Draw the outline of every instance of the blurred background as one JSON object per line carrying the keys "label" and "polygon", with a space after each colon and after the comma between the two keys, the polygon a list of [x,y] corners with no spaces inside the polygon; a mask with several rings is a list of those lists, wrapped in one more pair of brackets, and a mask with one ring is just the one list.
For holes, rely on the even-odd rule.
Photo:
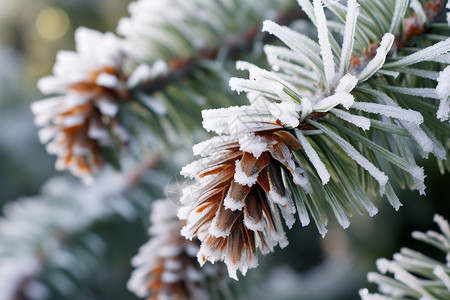
{"label": "blurred background", "polygon": [[0,126],[4,129],[0,134],[0,153],[2,160],[0,167],[0,197],[1,203],[14,199],[21,195],[32,195],[37,193],[41,185],[53,172],[53,158],[45,154],[44,147],[39,144],[37,137],[32,115],[29,109],[29,103],[42,97],[36,87],[36,83],[39,78],[50,74],[58,50],[72,50],[74,46],[73,34],[75,29],[82,26],[103,31],[114,31],[119,18],[127,15],[126,6],[131,1],[123,0],[13,0],[0,0]]}
{"label": "blurred background", "polygon": [[[404,206],[397,212],[385,201],[375,200],[380,212],[375,217],[355,216],[349,229],[344,231],[332,219],[327,237],[322,240],[313,224],[302,229],[299,222],[288,232],[290,244],[285,250],[278,249],[273,253],[261,259],[261,267],[249,272],[248,276],[237,284],[233,284],[233,289],[245,293],[243,299],[293,299],[320,300],[359,299],[357,292],[359,288],[370,287],[366,279],[366,272],[375,270],[375,260],[380,257],[390,257],[404,245],[431,255],[435,254],[432,249],[410,238],[411,231],[418,230],[424,231],[436,228],[432,221],[433,214],[438,213],[450,219],[450,175],[440,175],[435,158],[419,162],[426,170],[427,195],[420,198],[416,192],[403,191],[398,194]],[[0,0],[0,203],[0,207],[21,197],[38,194],[43,183],[54,174],[54,157],[48,155],[37,139],[37,132],[29,107],[30,103],[43,97],[36,88],[36,82],[39,78],[50,74],[57,50],[74,48],[73,32],[77,27],[82,26],[103,31],[114,31],[119,18],[127,15],[128,0]],[[102,265],[103,270],[97,269],[79,285],[79,293],[69,293],[63,298],[58,292],[51,299],[136,299],[124,286],[131,270],[128,261],[146,239],[146,224],[140,220],[132,222],[117,219],[108,223],[95,224],[93,231],[98,232],[108,242],[105,259]]]}

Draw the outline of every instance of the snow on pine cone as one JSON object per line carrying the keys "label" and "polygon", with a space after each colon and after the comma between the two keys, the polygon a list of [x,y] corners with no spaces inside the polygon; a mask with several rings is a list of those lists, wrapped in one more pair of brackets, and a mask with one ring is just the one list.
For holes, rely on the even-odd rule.
{"label": "snow on pine cone", "polygon": [[181,221],[176,216],[177,208],[170,200],[161,200],[154,202],[150,219],[152,224],[148,232],[154,236],[142,247],[137,255],[133,258],[132,263],[136,269],[132,274],[128,284],[128,289],[140,297],[146,297],[150,300],[182,300],[193,299],[197,300],[208,299],[207,293],[203,284],[204,276],[195,258],[199,248],[199,244],[198,240],[189,241],[179,234],[181,229],[186,223]]}
{"label": "snow on pine cone", "polygon": [[110,145],[113,139],[121,143],[127,140],[128,136],[117,120],[118,109],[117,98],[126,98],[126,84],[121,69],[123,57],[123,41],[111,33],[103,34],[99,32],[84,28],[78,28],[75,34],[76,44],[76,51],[60,51],[57,56],[57,60],[53,70],[53,76],[44,77],[38,82],[38,86],[43,94],[60,94],[34,103],[30,106],[35,116],[35,124],[42,127],[39,131],[39,138],[42,143],[47,143],[47,151],[58,156],[55,167],[59,170],[69,169],[74,175],[88,179],[104,165],[100,147]]}
{"label": "snow on pine cone", "polygon": [[227,265],[230,277],[237,279],[235,272],[239,269],[244,275],[248,269],[257,267],[257,247],[264,254],[269,252],[279,243],[283,248],[287,243],[278,211],[280,209],[289,229],[294,223],[295,206],[289,197],[283,181],[282,166],[290,173],[294,182],[303,187],[306,192],[310,192],[311,188],[304,176],[304,171],[293,158],[291,151],[302,147],[298,140],[290,133],[286,131],[279,120],[273,117],[262,107],[244,106],[225,109],[203,111],[204,123],[205,128],[226,134],[211,139],[194,146],[194,154],[204,157],[184,167],[181,172],[184,176],[196,178],[197,183],[185,189],[181,201],[183,206],[179,212],[179,217],[187,222],[181,233],[188,238],[198,237],[202,243],[198,256],[199,262],[224,260]]}

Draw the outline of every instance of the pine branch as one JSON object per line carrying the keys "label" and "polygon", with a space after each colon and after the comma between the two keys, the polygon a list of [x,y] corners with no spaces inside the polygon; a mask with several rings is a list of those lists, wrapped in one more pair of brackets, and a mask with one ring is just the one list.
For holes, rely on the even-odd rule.
{"label": "pine branch", "polygon": [[[149,80],[134,88],[132,92],[139,93],[143,93],[147,95],[153,94],[164,89],[168,86],[176,83],[186,78],[193,77],[197,71],[202,71],[206,72],[209,70],[201,66],[202,60],[212,60],[216,59],[220,49],[225,46],[221,45],[210,49],[201,49],[194,57],[181,59],[173,58],[168,62],[169,70],[166,74],[154,80]],[[261,39],[263,43],[267,43],[273,40],[273,36],[264,32],[262,38],[257,35],[260,30],[259,25],[254,25],[242,34],[231,36],[227,39],[226,44],[227,54],[225,58],[234,60],[238,57],[245,56],[249,53],[253,53],[255,41]],[[305,12],[299,11],[280,13],[276,19],[278,23],[288,26],[293,22],[306,17]]]}
{"label": "pine branch", "polygon": [[[450,296],[450,228],[448,222],[442,216],[434,215],[434,221],[440,226],[441,232],[429,231],[425,233],[417,232],[412,233],[413,238],[435,247],[446,255],[445,263],[438,259],[427,256],[419,252],[403,247],[399,253],[394,254],[392,261],[383,258],[377,260],[377,267],[380,273],[372,272],[368,273],[367,277],[369,281],[378,285],[379,294],[372,294],[366,289],[360,289],[360,295],[363,300],[383,300],[408,299],[448,299]],[[393,278],[387,275],[388,273],[393,274]]]}
{"label": "pine branch", "polygon": [[[431,153],[443,161],[447,156],[448,124],[437,120],[436,116],[445,120],[449,118],[436,104],[439,99],[444,112],[448,95],[442,88],[441,96],[436,95],[439,88],[428,88],[437,81],[418,74],[429,69],[419,66],[421,72],[400,76],[405,67],[428,60],[427,68],[440,69],[441,65],[429,62],[441,60],[447,62],[446,53],[450,51],[448,28],[437,29],[432,26],[437,38],[429,39],[429,35],[417,34],[410,23],[427,21],[420,18],[421,4],[413,6],[417,16],[406,20],[402,42],[415,43],[423,49],[410,55],[405,46],[395,43],[395,35],[402,36],[402,21],[406,14],[408,1],[383,0],[362,2],[348,1],[347,7],[333,1],[324,1],[328,9],[343,21],[343,27],[327,20],[322,1],[314,0],[312,4],[308,1],[298,1],[317,29],[318,43],[289,28],[270,21],[264,22],[263,30],[277,36],[287,47],[266,46],[265,51],[272,70],[266,70],[248,62],[237,62],[237,69],[249,71],[249,79],[232,78],[229,85],[235,92],[246,92],[251,105],[203,111],[203,125],[206,130],[216,132],[219,136],[194,146],[194,153],[204,157],[182,169],[182,175],[197,179],[191,190],[186,189],[182,201],[182,218],[188,221],[182,233],[188,238],[198,237],[202,242],[199,258],[200,262],[224,260],[228,266],[230,277],[237,279],[236,269],[244,273],[257,265],[256,248],[266,253],[279,243],[282,248],[287,244],[278,211],[282,213],[288,228],[292,226],[297,205],[299,218],[305,227],[309,222],[308,209],[322,235],[326,234],[327,215],[330,208],[343,228],[349,227],[352,210],[372,216],[378,211],[365,193],[378,191],[379,196],[384,195],[397,211],[401,204],[391,184],[395,180],[386,174],[392,169],[413,183],[409,187],[425,194],[424,170],[417,165],[408,142],[414,141],[424,157]],[[432,114],[426,113],[412,105],[418,97],[431,99]],[[332,32],[338,27],[343,36],[343,43],[341,48]],[[447,78],[444,71],[432,78]],[[375,132],[383,137],[381,144],[375,137]],[[379,41],[375,49],[372,41]]]}

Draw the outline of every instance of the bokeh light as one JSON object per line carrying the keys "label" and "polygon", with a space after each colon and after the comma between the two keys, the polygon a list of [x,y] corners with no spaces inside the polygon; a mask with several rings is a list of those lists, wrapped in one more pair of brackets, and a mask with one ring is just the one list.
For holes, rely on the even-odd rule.
{"label": "bokeh light", "polygon": [[47,7],[41,11],[37,17],[36,22],[36,26],[37,30],[41,37],[48,40],[56,40],[62,37],[66,34],[68,30],[70,25],[70,21],[69,17],[65,11],[59,8],[55,7]]}

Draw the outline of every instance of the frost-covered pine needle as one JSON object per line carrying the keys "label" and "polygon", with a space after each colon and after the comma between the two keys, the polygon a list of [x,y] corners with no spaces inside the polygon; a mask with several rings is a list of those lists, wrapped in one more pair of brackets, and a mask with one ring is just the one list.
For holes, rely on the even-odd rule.
{"label": "frost-covered pine needle", "polygon": [[[400,252],[395,254],[393,260],[381,259],[377,260],[377,265],[379,273],[372,272],[367,275],[369,281],[378,285],[378,289],[379,293],[372,294],[366,289],[360,290],[360,295],[363,300],[383,299],[390,300],[399,299],[403,297],[410,299],[450,299],[450,233],[448,221],[441,216],[435,214],[434,219],[441,229],[442,233],[431,231],[426,233],[418,232],[413,232],[414,238],[431,245],[443,252],[446,256],[446,261],[441,261],[437,259],[429,257],[419,252],[406,248],[402,248]],[[392,274],[393,278],[389,275]]]}

